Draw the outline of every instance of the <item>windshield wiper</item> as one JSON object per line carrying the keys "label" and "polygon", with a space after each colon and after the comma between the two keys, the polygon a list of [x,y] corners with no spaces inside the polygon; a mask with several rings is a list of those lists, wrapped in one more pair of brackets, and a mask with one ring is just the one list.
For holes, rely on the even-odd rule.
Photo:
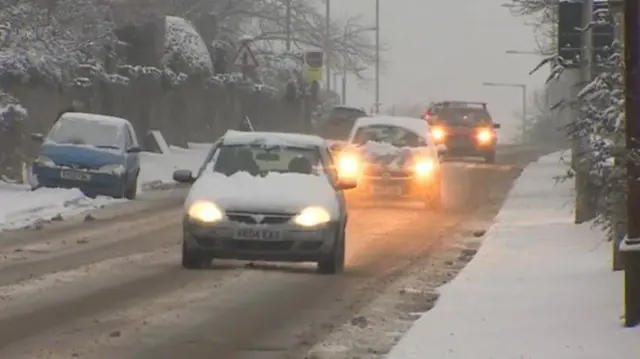
{"label": "windshield wiper", "polygon": [[97,148],[110,149],[119,149],[121,148],[117,146],[103,145],[95,145],[97,146],[93,146]]}

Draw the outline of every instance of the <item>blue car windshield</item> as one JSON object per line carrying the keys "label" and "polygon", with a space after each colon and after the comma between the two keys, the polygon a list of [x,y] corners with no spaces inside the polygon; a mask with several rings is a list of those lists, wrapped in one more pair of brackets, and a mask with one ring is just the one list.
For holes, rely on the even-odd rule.
{"label": "blue car windshield", "polygon": [[120,149],[124,147],[124,142],[121,129],[118,125],[103,122],[72,118],[63,118],[56,123],[51,130],[46,138],[46,141],[62,144],[87,145],[99,148],[103,148]]}

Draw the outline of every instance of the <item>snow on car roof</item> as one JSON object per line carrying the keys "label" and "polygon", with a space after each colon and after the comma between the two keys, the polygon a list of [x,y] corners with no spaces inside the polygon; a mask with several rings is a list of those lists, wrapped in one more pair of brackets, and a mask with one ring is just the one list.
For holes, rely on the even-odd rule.
{"label": "snow on car roof", "polygon": [[293,133],[267,132],[249,132],[230,130],[225,133],[223,137],[223,144],[245,144],[258,143],[267,145],[278,146],[307,147],[326,147],[327,145],[326,141],[322,138],[318,136],[312,135]]}
{"label": "snow on car roof", "polygon": [[367,117],[359,118],[354,124],[351,137],[353,136],[358,128],[376,125],[391,125],[403,128],[407,130],[415,133],[420,136],[425,137],[428,131],[429,125],[425,120],[416,118],[397,116],[375,116],[373,117]]}
{"label": "snow on car roof", "polygon": [[61,117],[61,119],[75,119],[84,120],[106,124],[110,124],[118,126],[125,126],[129,124],[129,121],[123,118],[111,116],[96,114],[77,112],[65,112]]}

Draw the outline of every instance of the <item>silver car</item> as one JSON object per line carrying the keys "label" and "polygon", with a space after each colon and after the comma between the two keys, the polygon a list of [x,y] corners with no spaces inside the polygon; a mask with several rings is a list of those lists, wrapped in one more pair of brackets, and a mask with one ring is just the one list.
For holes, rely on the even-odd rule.
{"label": "silver car", "polygon": [[199,172],[195,175],[185,169],[174,172],[174,181],[192,184],[184,208],[182,264],[185,269],[206,268],[214,258],[227,259],[302,262],[317,262],[319,273],[335,274],[343,271],[345,254],[345,230],[348,216],[343,190],[357,187],[354,180],[339,180],[326,142],[321,137],[298,134],[229,131],[215,143]]}

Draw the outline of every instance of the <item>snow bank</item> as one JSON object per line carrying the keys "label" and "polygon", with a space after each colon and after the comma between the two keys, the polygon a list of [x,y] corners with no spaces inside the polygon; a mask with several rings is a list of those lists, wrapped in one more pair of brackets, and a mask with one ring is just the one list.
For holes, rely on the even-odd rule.
{"label": "snow bank", "polygon": [[245,172],[236,173],[228,177],[208,170],[192,187],[190,195],[186,202],[187,207],[195,200],[208,199],[225,209],[236,210],[257,210],[262,209],[287,213],[296,213],[309,206],[321,206],[334,215],[338,215],[338,209],[335,197],[335,190],[326,177],[311,175],[291,173],[271,173],[264,177],[258,177],[252,176]]}
{"label": "snow bank", "polygon": [[[165,52],[162,63],[166,66],[177,60],[185,66],[192,70],[213,74],[213,66],[210,54],[205,43],[199,34],[195,29],[193,24],[187,20],[179,17],[167,16],[166,19]],[[187,69],[178,69],[182,71]]]}
{"label": "snow bank", "polygon": [[622,304],[622,274],[611,271],[610,256],[611,246],[603,241],[604,235],[588,225],[573,225],[571,182],[556,184],[552,178],[566,170],[557,153],[543,158],[525,170],[510,195],[474,260],[450,283],[440,288],[441,296],[435,308],[422,316],[389,355],[390,359],[458,358],[463,359],[514,359],[518,358],[541,359],[586,358],[599,359],[609,358],[626,359],[638,358],[640,351],[639,329],[623,329],[620,319]]}
{"label": "snow bank", "polygon": [[61,189],[45,188],[39,189],[33,192],[28,192],[23,186],[16,186],[0,183],[0,231],[8,229],[12,229],[24,227],[40,221],[49,220],[61,214],[68,215],[74,215],[110,204],[116,203],[124,201],[106,197],[100,197],[93,199],[88,198],[76,189]]}

